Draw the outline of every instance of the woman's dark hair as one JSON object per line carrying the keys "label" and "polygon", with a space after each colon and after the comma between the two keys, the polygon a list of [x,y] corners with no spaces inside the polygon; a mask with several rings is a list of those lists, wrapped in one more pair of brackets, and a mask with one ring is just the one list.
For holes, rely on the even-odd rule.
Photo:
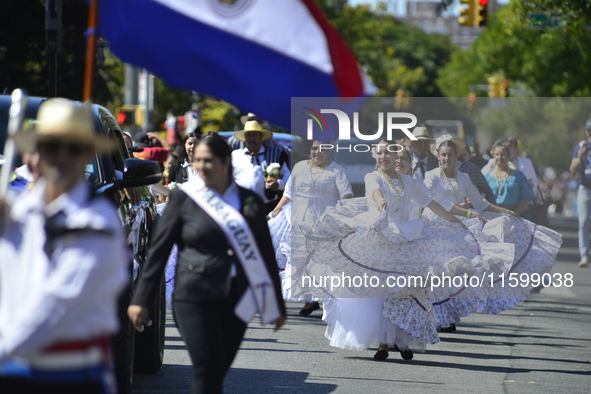
{"label": "woman's dark hair", "polygon": [[492,157],[493,155],[494,157],[494,152],[497,148],[501,147],[505,151],[507,155],[510,155],[510,151],[508,146],[502,141],[501,140],[497,140],[493,145],[490,152]]}
{"label": "woman's dark hair", "polygon": [[505,144],[506,145],[511,145],[518,149],[519,147],[519,140],[514,136],[508,136],[510,137],[506,137],[503,141]]}
{"label": "woman's dark hair", "polygon": [[[399,145],[403,150],[407,150],[406,149],[399,140],[389,140],[386,138],[381,138],[376,144],[376,145],[380,145],[384,144],[388,146],[393,145]],[[396,153],[401,152],[397,150],[396,152],[392,151],[388,150],[393,153]]]}
{"label": "woman's dark hair", "polygon": [[223,162],[229,161],[230,165],[229,170],[229,177],[233,179],[232,154],[232,149],[224,139],[216,132],[208,132],[202,136],[201,140],[198,142],[197,146],[201,145],[203,144],[207,146],[213,155],[221,159],[222,163]]}
{"label": "woman's dark hair", "polygon": [[454,140],[446,140],[442,143],[441,143],[437,149],[438,153],[442,147],[452,147],[457,156],[458,152],[458,150],[456,144],[452,141]]}
{"label": "woman's dark hair", "polygon": [[185,160],[189,161],[185,146],[186,142],[189,138],[196,138],[198,142],[201,136],[201,135],[197,133],[191,132],[184,135],[182,142],[182,148],[179,157],[179,161],[182,165],[185,161]]}
{"label": "woman's dark hair", "polygon": [[412,156],[409,150],[405,148],[404,148],[396,154],[400,155],[402,153],[407,155],[408,158],[411,163],[412,163]]}

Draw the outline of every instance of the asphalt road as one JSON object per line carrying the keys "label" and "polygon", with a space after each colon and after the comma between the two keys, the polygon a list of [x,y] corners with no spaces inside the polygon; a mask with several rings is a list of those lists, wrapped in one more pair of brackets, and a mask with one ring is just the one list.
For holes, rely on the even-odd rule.
{"label": "asphalt road", "polygon": [[[250,325],[236,360],[225,381],[225,393],[376,393],[380,392],[429,393],[591,393],[591,268],[578,268],[577,225],[575,220],[553,218],[550,226],[563,234],[564,240],[553,272],[574,274],[573,287],[549,287],[532,296],[524,303],[498,315],[473,314],[459,322],[457,333],[441,333],[441,343],[428,346],[425,353],[416,355],[412,361],[403,361],[397,353],[391,352],[388,361],[378,362],[373,360],[374,350],[358,352],[331,348],[324,336],[325,326],[318,311],[306,318],[296,315],[302,304],[288,303],[289,320],[284,329],[274,333],[271,327],[254,323]],[[136,375],[133,394],[189,393],[191,379],[190,362],[182,340],[169,315],[166,334],[165,364],[156,375]]]}

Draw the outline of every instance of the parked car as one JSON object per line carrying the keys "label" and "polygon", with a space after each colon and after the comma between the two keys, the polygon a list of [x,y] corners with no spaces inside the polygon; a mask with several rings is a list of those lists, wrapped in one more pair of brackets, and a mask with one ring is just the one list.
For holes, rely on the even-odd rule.
{"label": "parked car", "polygon": [[[291,149],[293,145],[300,144],[301,137],[295,135],[283,133],[273,133],[272,139],[277,142]],[[226,140],[233,136],[235,132],[233,131],[221,131],[217,133]]]}
{"label": "parked car", "polygon": [[[110,112],[102,106],[94,104],[92,108],[95,120],[95,132],[106,136],[116,142],[117,147],[113,152],[101,156],[96,155],[86,168],[88,179],[95,193],[114,202],[127,238],[130,251],[129,267],[131,280],[128,287],[121,296],[119,304],[120,331],[113,339],[115,369],[119,393],[128,393],[131,389],[134,371],[141,373],[154,373],[162,366],[164,347],[165,315],[165,284],[163,279],[160,289],[150,308],[153,324],[141,333],[137,333],[129,321],[126,311],[134,292],[138,276],[145,262],[154,224],[157,216],[156,201],[147,186],[158,182],[163,178],[159,163],[132,158],[124,142],[120,126]],[[0,153],[3,149],[8,121],[8,111],[11,103],[9,95],[0,95]],[[46,99],[37,97],[28,97],[25,109],[25,119],[35,119],[39,105]]]}

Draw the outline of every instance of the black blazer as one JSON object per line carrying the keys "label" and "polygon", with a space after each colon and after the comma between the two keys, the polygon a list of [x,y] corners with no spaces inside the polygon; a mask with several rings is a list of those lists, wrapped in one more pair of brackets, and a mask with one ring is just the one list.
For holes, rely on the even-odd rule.
{"label": "black blazer", "polygon": [[187,181],[188,177],[187,170],[183,167],[181,162],[178,160],[170,165],[168,179],[169,182],[183,183]]}
{"label": "black blazer", "polygon": [[[167,260],[173,245],[177,242],[179,250],[176,271],[174,301],[211,302],[221,301],[229,296],[231,284],[231,267],[234,263],[237,269],[236,284],[240,295],[248,286],[248,281],[223,231],[213,219],[182,190],[174,190],[171,194],[167,207],[157,224],[149,251],[149,257],[142,271],[132,304],[144,307],[148,307],[155,294],[164,271]],[[245,218],[257,242],[273,284],[282,315],[286,315],[274,250],[265,215],[263,202],[254,192],[238,187],[241,204],[241,212]],[[251,196],[258,207],[251,216],[244,216],[244,201]]]}

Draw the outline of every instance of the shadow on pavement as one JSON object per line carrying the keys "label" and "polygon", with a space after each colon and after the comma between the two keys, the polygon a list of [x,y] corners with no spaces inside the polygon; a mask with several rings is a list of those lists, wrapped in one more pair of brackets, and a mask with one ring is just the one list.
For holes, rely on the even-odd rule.
{"label": "shadow on pavement", "polygon": [[225,379],[224,392],[231,393],[239,393],[243,394],[250,393],[254,394],[267,393],[300,393],[321,394],[334,392],[337,388],[337,384],[315,383],[305,382],[309,374],[305,372],[296,372],[276,370],[267,370],[236,368],[231,368]]}
{"label": "shadow on pavement", "polygon": [[[478,371],[490,373],[500,373],[504,375],[512,373],[527,373],[536,372],[569,374],[579,376],[588,376],[591,374],[587,371],[570,371],[557,369],[521,368],[498,366],[471,364],[459,364],[455,358],[448,362],[421,360],[416,358],[410,361],[395,357],[379,362],[382,363],[405,364],[420,367],[428,367],[445,368],[470,371]],[[368,357],[344,357],[351,360],[366,361],[375,365],[376,361],[370,356]],[[426,357],[430,354],[429,350],[425,355],[420,355],[417,357]],[[452,351],[451,357],[455,357]],[[505,357],[506,360],[512,357]],[[444,354],[448,352],[440,352]]]}

